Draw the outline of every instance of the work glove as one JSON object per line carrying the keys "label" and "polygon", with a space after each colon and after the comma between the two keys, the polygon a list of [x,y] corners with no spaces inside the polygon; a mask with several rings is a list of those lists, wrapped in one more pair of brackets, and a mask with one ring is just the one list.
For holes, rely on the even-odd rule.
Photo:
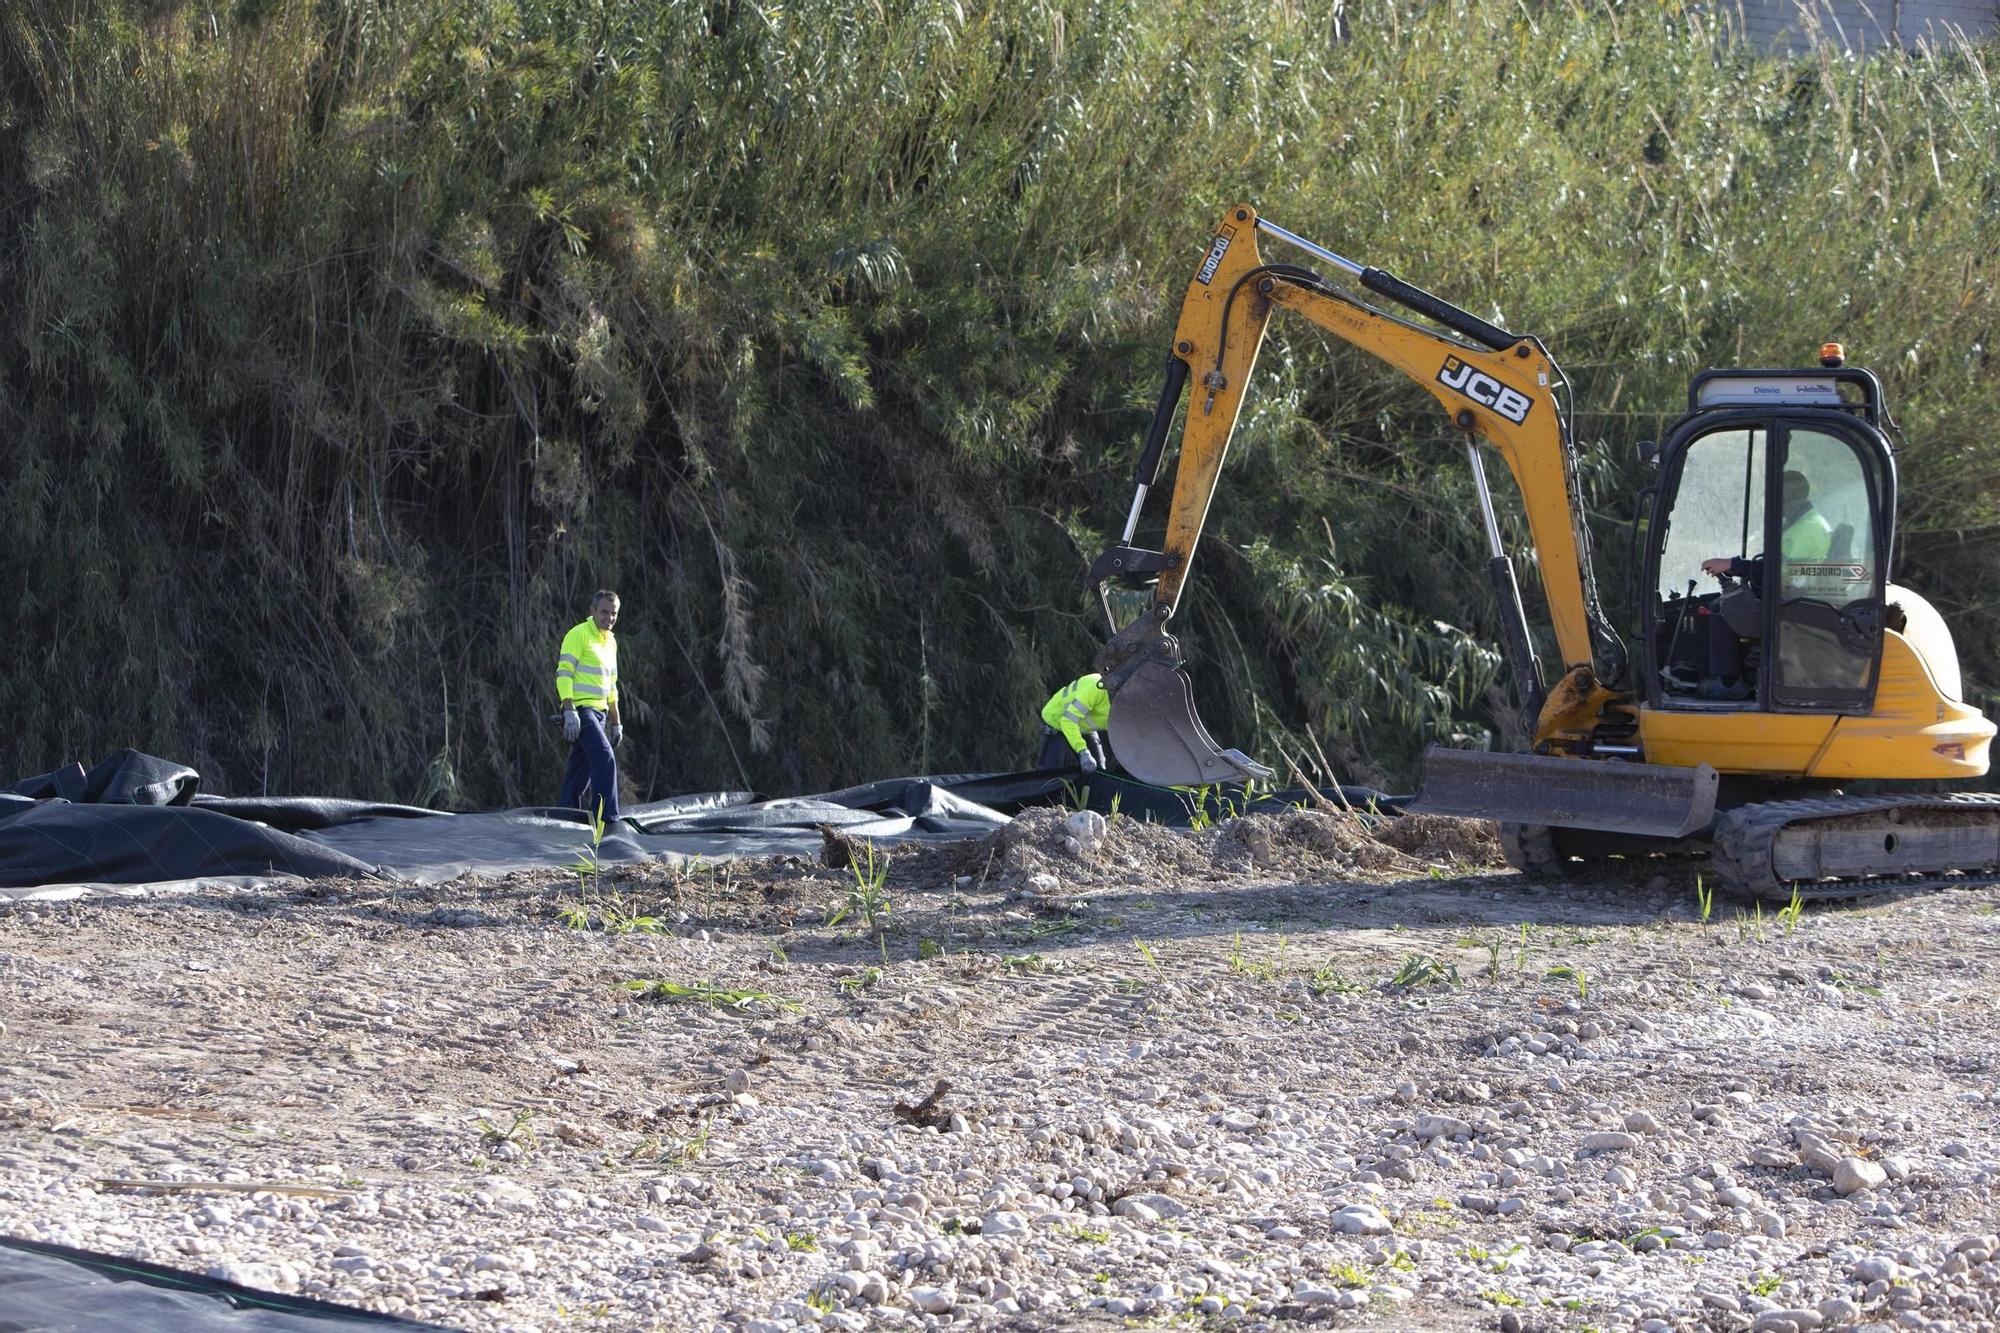
{"label": "work glove", "polygon": [[566,742],[576,742],[580,733],[580,718],[576,709],[572,706],[565,706],[562,712],[562,729],[563,737]]}
{"label": "work glove", "polygon": [[612,747],[616,747],[622,739],[623,729],[622,723],[611,723],[606,726],[606,737],[608,742]]}
{"label": "work glove", "polygon": [[1078,753],[1078,765],[1083,774],[1088,775],[1097,771],[1099,767],[1098,761],[1088,748]]}

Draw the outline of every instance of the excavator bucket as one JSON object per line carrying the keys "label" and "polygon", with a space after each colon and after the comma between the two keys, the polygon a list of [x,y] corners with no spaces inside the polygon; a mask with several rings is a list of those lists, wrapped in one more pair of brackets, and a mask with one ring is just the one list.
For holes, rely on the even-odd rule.
{"label": "excavator bucket", "polygon": [[1469,751],[1433,746],[1426,751],[1422,791],[1404,807],[1412,812],[1498,820],[1502,822],[1586,829],[1659,838],[1679,838],[1707,828],[1713,819],[1719,781],[1717,770],[1705,764],[1690,768],[1611,761]]}
{"label": "excavator bucket", "polygon": [[1196,714],[1189,684],[1170,653],[1144,652],[1135,662],[1106,677],[1105,684],[1111,696],[1109,735],[1112,751],[1127,773],[1143,782],[1168,786],[1189,786],[1270,778],[1274,771],[1237,750],[1217,747]]}

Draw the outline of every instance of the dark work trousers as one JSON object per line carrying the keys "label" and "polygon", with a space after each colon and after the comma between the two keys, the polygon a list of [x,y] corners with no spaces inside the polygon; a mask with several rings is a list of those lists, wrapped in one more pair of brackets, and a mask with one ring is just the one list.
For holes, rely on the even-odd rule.
{"label": "dark work trousers", "polygon": [[605,710],[577,708],[580,725],[578,738],[572,744],[558,806],[583,809],[596,817],[600,798],[603,804],[602,817],[607,824],[619,817],[615,753],[604,732]]}
{"label": "dark work trousers", "polygon": [[[1073,750],[1067,738],[1060,732],[1044,724],[1043,737],[1036,764],[1038,771],[1079,768],[1080,752]],[[1104,756],[1101,746],[1093,742],[1091,736],[1087,733],[1086,741],[1102,767]]]}

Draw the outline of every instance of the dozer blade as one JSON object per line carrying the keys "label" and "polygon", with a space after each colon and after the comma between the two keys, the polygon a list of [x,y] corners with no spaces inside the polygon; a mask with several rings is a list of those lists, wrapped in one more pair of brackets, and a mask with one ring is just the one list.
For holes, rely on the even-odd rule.
{"label": "dozer blade", "polygon": [[1189,786],[1270,778],[1274,771],[1237,750],[1218,747],[1197,717],[1188,681],[1167,654],[1148,651],[1132,666],[1106,678],[1111,697],[1109,736],[1114,755],[1129,774],[1143,782],[1167,786]]}
{"label": "dozer blade", "polygon": [[1719,781],[1717,770],[1706,764],[1691,768],[1610,761],[1468,751],[1432,745],[1425,754],[1422,790],[1405,808],[1413,812],[1491,819],[1509,823],[1585,829],[1661,838],[1679,838],[1707,828],[1713,819]]}

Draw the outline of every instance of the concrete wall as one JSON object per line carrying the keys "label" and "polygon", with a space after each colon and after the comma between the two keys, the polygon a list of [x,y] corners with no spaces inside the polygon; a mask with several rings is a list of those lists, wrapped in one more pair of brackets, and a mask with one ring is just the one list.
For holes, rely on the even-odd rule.
{"label": "concrete wall", "polygon": [[1993,37],[2000,29],[2000,0],[1860,0],[1738,0],[1745,36],[1760,47],[1774,51],[1795,53],[1806,48],[1815,29],[1827,40],[1856,51],[1893,43],[1914,46],[1927,38],[1942,40],[1948,27],[1956,27],[1975,40]]}

